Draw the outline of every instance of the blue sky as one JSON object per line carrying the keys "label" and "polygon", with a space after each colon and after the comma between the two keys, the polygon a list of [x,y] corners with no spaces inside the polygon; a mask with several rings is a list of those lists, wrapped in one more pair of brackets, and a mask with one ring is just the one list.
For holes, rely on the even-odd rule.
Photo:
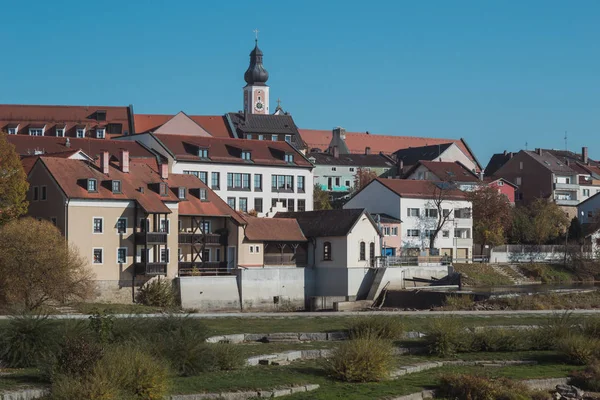
{"label": "blue sky", "polygon": [[565,1],[306,1],[251,2],[247,1],[125,1],[84,2],[74,1],[13,1],[3,5],[1,40],[5,60],[0,64],[0,103],[119,105],[133,104],[137,113],[174,113],[182,110],[190,114],[220,114],[241,109],[243,76],[253,44],[253,29],[260,29],[260,46],[265,54],[265,65],[270,73],[271,109],[278,97],[300,127],[322,129],[343,126],[348,130],[403,135],[465,138],[484,165],[493,152],[539,147],[565,148],[564,135],[568,130],[568,148],[577,152],[586,144],[592,157],[600,158],[600,7],[600,2],[591,0]]}

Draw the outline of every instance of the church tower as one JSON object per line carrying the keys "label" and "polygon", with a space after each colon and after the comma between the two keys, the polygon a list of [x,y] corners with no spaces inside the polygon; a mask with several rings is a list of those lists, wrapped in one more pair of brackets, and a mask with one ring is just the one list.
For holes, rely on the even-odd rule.
{"label": "church tower", "polygon": [[250,64],[244,75],[244,78],[247,84],[244,88],[244,112],[254,114],[269,114],[269,87],[266,85],[269,75],[263,64],[263,53],[258,47],[258,38],[255,39],[255,47],[250,54]]}

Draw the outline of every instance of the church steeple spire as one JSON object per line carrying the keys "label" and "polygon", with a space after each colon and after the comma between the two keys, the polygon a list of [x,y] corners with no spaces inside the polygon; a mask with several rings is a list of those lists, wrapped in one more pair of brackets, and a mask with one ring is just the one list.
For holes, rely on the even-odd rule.
{"label": "church steeple spire", "polygon": [[269,77],[267,70],[263,67],[263,53],[258,46],[258,29],[254,30],[256,35],[255,40],[255,46],[250,55],[250,64],[244,75],[244,78],[247,85],[244,88],[244,111],[253,114],[269,114],[269,88],[266,84]]}
{"label": "church steeple spire", "polygon": [[[263,65],[263,52],[259,49],[258,44],[258,36],[255,40],[255,45],[254,49],[250,52],[250,62],[249,66],[244,75],[244,79],[248,85],[263,85],[268,81],[269,75],[267,71]],[[255,30],[256,34],[259,30]]]}

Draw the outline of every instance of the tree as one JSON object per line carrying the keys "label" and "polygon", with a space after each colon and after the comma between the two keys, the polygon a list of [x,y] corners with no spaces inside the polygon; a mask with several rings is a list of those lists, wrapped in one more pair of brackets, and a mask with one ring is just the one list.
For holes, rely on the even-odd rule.
{"label": "tree", "polygon": [[[430,182],[430,199],[427,204],[428,208],[426,212],[430,214],[423,217],[428,218],[435,218],[433,225],[428,225],[429,229],[429,243],[430,255],[435,247],[435,243],[437,236],[451,218],[453,209],[443,209],[444,205],[451,206],[450,201],[464,195],[457,189],[455,184],[451,182]],[[435,210],[435,212],[429,211],[431,210]]]}
{"label": "tree", "polygon": [[537,199],[528,206],[529,210],[530,221],[529,242],[539,245],[552,241],[564,233],[567,228],[569,222],[565,213],[556,203],[543,199]]}
{"label": "tree", "polygon": [[74,299],[86,299],[92,296],[94,292],[94,283],[91,272],[86,268],[86,262],[79,254],[77,250],[68,244],[55,226],[47,221],[37,221],[30,217],[11,221],[0,228],[0,295],[6,304],[22,307],[27,310],[35,310],[50,300],[62,302]]}
{"label": "tree", "polygon": [[582,226],[578,218],[574,217],[571,221],[568,231],[568,240],[574,242],[578,244],[583,244],[584,235]]}
{"label": "tree", "polygon": [[28,204],[26,197],[29,186],[27,181],[27,177],[24,170],[19,157],[13,145],[8,142],[6,133],[0,132],[0,225],[1,225],[26,213],[28,208]]}
{"label": "tree", "polygon": [[360,167],[357,170],[354,180],[354,186],[353,190],[358,191],[362,189],[372,181],[378,177],[377,173],[374,171]]}
{"label": "tree", "polygon": [[316,210],[327,210],[332,209],[331,202],[330,204],[329,194],[321,188],[320,184],[315,184],[313,192],[314,208]]}
{"label": "tree", "polygon": [[481,255],[486,245],[497,246],[504,244],[510,229],[512,220],[512,207],[507,197],[493,188],[486,185],[483,185],[475,190],[467,194],[467,198],[472,202],[473,214],[473,240],[481,245]]}

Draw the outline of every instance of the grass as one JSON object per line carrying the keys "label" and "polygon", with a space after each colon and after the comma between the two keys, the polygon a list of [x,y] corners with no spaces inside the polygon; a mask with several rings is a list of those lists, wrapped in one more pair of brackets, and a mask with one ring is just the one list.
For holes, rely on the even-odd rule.
{"label": "grass", "polygon": [[453,264],[455,271],[463,274],[463,283],[468,286],[501,286],[512,285],[513,283],[509,278],[495,271],[490,264],[482,263],[473,263],[471,264]]}
{"label": "grass", "polygon": [[0,393],[5,390],[11,390],[35,387],[42,387],[45,385],[40,378],[39,372],[35,369],[0,369]]}
{"label": "grass", "polygon": [[522,310],[561,310],[584,309],[592,309],[600,307],[600,291],[596,290],[589,292],[561,293],[552,293],[527,295],[509,298],[504,298],[492,299],[485,302],[486,305],[496,306],[499,309]]}
{"label": "grass", "polygon": [[179,311],[179,309],[168,309],[161,307],[153,307],[140,304],[128,304],[106,303],[77,303],[68,305],[83,314],[91,314],[95,312],[110,314],[142,314],[161,313],[170,311]]}
{"label": "grass", "polygon": [[518,266],[523,274],[528,277],[540,280],[544,283],[565,283],[581,281],[574,272],[558,264],[541,264],[535,263],[527,264],[525,263]]}

